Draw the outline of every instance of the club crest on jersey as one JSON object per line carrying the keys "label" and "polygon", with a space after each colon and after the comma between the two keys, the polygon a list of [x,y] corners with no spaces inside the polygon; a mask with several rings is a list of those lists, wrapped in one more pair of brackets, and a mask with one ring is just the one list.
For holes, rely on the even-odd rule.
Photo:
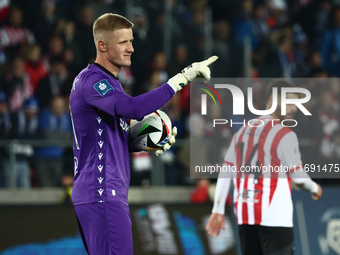
{"label": "club crest on jersey", "polygon": [[114,90],[114,88],[110,85],[106,79],[104,80],[102,80],[98,82],[93,86],[96,91],[102,96],[104,96],[110,92]]}

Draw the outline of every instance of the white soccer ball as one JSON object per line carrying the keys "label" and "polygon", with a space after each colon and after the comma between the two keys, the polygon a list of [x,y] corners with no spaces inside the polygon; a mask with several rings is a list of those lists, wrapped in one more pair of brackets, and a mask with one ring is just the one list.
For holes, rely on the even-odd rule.
{"label": "white soccer ball", "polygon": [[170,119],[167,114],[160,110],[158,110],[146,116],[140,121],[136,120],[132,120],[130,124],[130,137],[134,146],[141,150],[145,151],[149,151],[158,150],[164,146],[167,142],[171,135],[172,129],[172,124]]}

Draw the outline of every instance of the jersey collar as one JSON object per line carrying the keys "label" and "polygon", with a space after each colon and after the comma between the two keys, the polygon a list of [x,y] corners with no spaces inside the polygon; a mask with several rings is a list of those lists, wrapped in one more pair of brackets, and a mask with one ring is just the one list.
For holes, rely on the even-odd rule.
{"label": "jersey collar", "polygon": [[113,78],[117,80],[118,80],[118,78],[105,68],[99,64],[95,62],[91,62],[90,64],[90,68],[93,63],[95,65],[107,74],[111,76]]}

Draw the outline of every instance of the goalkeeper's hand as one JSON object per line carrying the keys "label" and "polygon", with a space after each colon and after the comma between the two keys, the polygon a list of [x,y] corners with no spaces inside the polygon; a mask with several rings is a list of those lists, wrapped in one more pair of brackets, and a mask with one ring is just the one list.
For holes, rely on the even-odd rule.
{"label": "goalkeeper's hand", "polygon": [[208,59],[200,62],[196,62],[183,69],[182,71],[173,77],[168,80],[168,85],[169,83],[172,87],[176,87],[178,92],[179,91],[186,85],[196,78],[205,78],[206,82],[210,80],[210,70],[208,66],[217,60],[218,58],[217,56],[213,56]]}
{"label": "goalkeeper's hand", "polygon": [[174,144],[176,140],[175,138],[177,134],[177,127],[173,127],[171,136],[169,137],[168,142],[164,145],[162,149],[158,150],[155,151],[156,156],[158,156],[162,154],[166,151],[170,149],[173,144]]}

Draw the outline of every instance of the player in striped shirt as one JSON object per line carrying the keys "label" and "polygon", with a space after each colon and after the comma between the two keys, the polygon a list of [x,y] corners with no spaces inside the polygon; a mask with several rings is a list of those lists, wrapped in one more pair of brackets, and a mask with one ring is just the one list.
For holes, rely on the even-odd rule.
{"label": "player in striped shirt", "polygon": [[[290,128],[281,125],[282,120],[292,118],[297,109],[295,105],[286,105],[286,116],[281,115],[280,94],[282,87],[293,87],[292,84],[282,79],[278,79],[271,82],[266,89],[266,96],[267,110],[272,106],[272,88],[277,86],[278,96],[278,105],[276,110],[273,114],[257,118],[251,121],[250,125],[241,128],[234,136],[224,159],[224,166],[234,166],[238,171],[220,174],[217,183],[213,210],[206,228],[210,236],[219,235],[221,229],[224,229],[224,222],[225,202],[230,186],[231,180],[233,180],[234,194],[234,209],[239,227],[239,233],[243,255],[253,254],[260,255],[286,255],[294,254],[293,221],[293,206],[291,196],[291,181],[304,190],[311,192],[313,200],[318,200],[322,193],[321,186],[312,181],[304,170],[302,165],[297,136]],[[298,99],[298,94],[287,93],[287,98]],[[245,169],[252,169],[253,173],[245,173]]]}

